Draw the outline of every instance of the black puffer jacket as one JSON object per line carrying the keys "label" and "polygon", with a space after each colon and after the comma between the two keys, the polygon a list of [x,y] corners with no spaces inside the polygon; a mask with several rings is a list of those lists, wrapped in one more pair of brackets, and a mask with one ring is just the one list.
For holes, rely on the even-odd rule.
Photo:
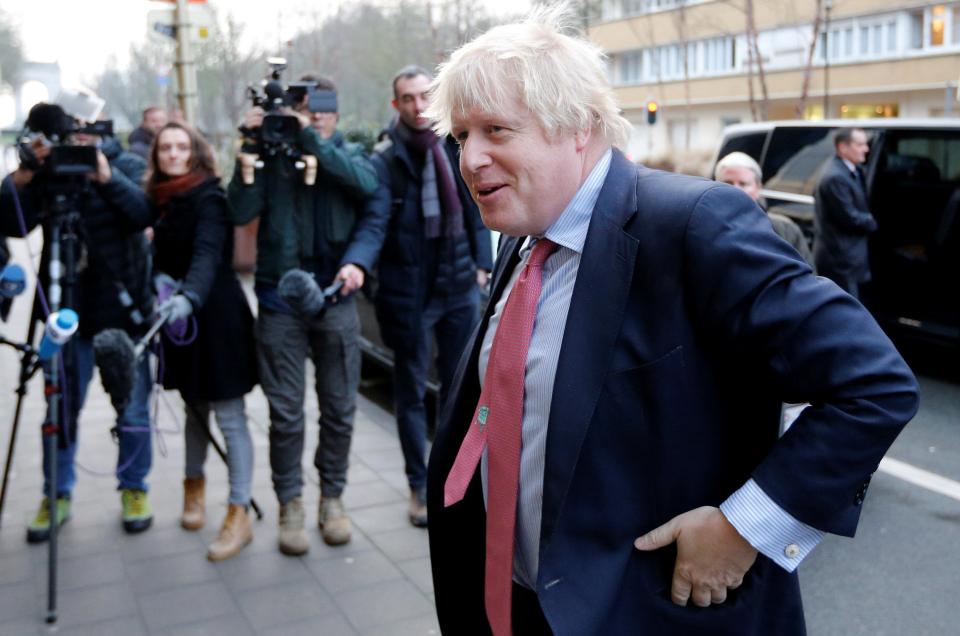
{"label": "black puffer jacket", "polygon": [[226,197],[215,176],[188,191],[170,198],[164,217],[157,220],[154,229],[154,269],[183,282],[183,291],[193,304],[197,330],[196,339],[187,345],[176,345],[164,332],[162,340],[164,349],[163,385],[168,389],[178,389],[185,401],[230,399],[245,395],[256,383],[256,368],[253,331],[253,317],[238,280],[232,269],[233,243],[233,227],[230,223]]}
{"label": "black puffer jacket", "polygon": [[[477,269],[493,270],[490,232],[483,225],[477,208],[456,168],[454,173],[463,210],[464,233],[457,237],[445,237],[427,240],[424,235],[421,196],[421,176],[405,146],[397,137],[395,124],[389,130],[390,140],[379,143],[371,160],[377,171],[381,186],[366,206],[374,216],[389,214],[389,224],[379,260],[376,299],[376,311],[384,343],[395,350],[417,341],[423,310],[429,298],[463,295],[476,285]],[[441,142],[452,166],[457,167],[459,160],[456,144],[449,138]]]}
{"label": "black puffer jacket", "polygon": [[[105,184],[95,184],[84,179],[68,190],[76,203],[69,207],[80,213],[76,229],[80,240],[75,261],[78,279],[72,304],[80,316],[80,335],[89,338],[105,328],[122,328],[133,334],[142,333],[147,325],[134,323],[134,309],[146,323],[152,310],[152,294],[148,283],[150,276],[149,248],[142,231],[150,221],[146,198],[139,185],[146,165],[142,159],[123,150],[114,138],[106,138],[101,147],[111,166],[111,179]],[[40,278],[45,291],[49,285],[50,237],[56,215],[54,201],[55,183],[41,171],[18,193],[28,233],[39,224],[43,226],[44,240]],[[12,182],[5,180],[0,191],[0,235],[22,237],[15,205]],[[125,291],[133,303],[126,308],[121,300]],[[68,306],[69,299],[65,288],[63,306]]]}

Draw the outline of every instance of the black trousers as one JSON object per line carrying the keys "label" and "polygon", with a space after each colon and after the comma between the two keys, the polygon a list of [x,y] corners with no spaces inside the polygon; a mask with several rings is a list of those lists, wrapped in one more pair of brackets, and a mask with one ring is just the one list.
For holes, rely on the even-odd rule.
{"label": "black trousers", "polygon": [[512,619],[513,633],[517,636],[554,636],[552,632],[542,610],[535,592],[514,582],[512,590]]}

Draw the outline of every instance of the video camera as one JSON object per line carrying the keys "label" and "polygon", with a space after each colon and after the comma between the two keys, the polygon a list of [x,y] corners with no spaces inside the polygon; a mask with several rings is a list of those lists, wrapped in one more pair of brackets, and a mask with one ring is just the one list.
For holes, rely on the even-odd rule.
{"label": "video camera", "polygon": [[313,82],[293,82],[285,87],[281,82],[282,74],[287,67],[287,61],[283,58],[266,58],[271,70],[268,77],[262,84],[262,93],[252,86],[248,87],[248,94],[253,105],[261,107],[266,113],[261,127],[257,129],[240,128],[244,135],[258,140],[265,146],[269,154],[275,154],[280,147],[296,145],[301,126],[297,118],[291,115],[285,115],[279,112],[284,107],[296,108],[307,97],[307,108],[312,112],[333,112],[337,111],[336,92],[327,90],[318,90]]}
{"label": "video camera", "polygon": [[[40,102],[30,109],[18,146],[18,152],[21,164],[28,169],[35,171],[42,171],[54,177],[70,178],[82,176],[97,170],[97,150],[95,146],[70,144],[70,137],[75,134],[102,136],[113,136],[113,121],[93,121],[93,123],[81,123],[60,105]],[[50,155],[41,163],[34,154],[32,146],[39,137],[45,144],[50,146]]]}

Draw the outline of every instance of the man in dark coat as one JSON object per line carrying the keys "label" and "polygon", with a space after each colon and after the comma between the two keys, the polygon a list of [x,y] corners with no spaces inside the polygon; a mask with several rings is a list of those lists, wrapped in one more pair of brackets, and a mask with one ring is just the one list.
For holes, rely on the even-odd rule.
{"label": "man in dark coat", "polygon": [[[145,166],[143,159],[124,151],[113,137],[98,139],[89,135],[73,134],[69,142],[78,145],[98,145],[96,171],[83,178],[55,176],[43,165],[51,150],[46,141],[37,138],[31,146],[34,162],[22,163],[0,189],[0,235],[21,236],[38,225],[43,226],[44,240],[40,277],[42,290],[48,290],[51,232],[56,224],[62,230],[72,229],[78,237],[74,262],[65,266],[76,271],[76,282],[63,279],[64,291],[61,306],[74,309],[79,316],[79,331],[63,349],[66,373],[64,403],[57,459],[57,484],[44,483],[44,496],[57,496],[58,523],[71,517],[71,493],[76,480],[74,461],[77,448],[77,423],[94,367],[92,337],[105,328],[120,328],[135,337],[145,331],[145,322],[152,312],[148,246],[142,230],[149,222],[148,206],[140,184]],[[152,463],[148,405],[151,382],[146,357],[138,365],[130,402],[118,421],[119,451],[117,474],[121,491],[123,526],[128,533],[146,530],[153,519],[145,479]],[[45,541],[49,535],[49,518],[45,502],[28,528],[27,539],[31,542]],[[58,105],[40,104],[32,108],[27,125],[34,129],[31,122],[55,121],[64,114]],[[58,208],[54,201],[65,192],[67,205]],[[71,223],[69,212],[79,212],[79,216]],[[24,217],[20,219],[16,198]],[[61,261],[67,256],[61,248]]]}
{"label": "man in dark coat", "polygon": [[871,276],[868,257],[868,235],[877,230],[877,223],[869,210],[864,171],[861,166],[869,150],[866,134],[863,129],[847,128],[836,131],[834,138],[836,155],[825,168],[817,187],[815,201],[815,228],[814,257],[818,273],[829,278],[854,297],[859,298],[860,285],[870,280]]}
{"label": "man in dark coat", "polygon": [[129,134],[128,141],[129,152],[136,154],[144,159],[148,159],[151,146],[157,133],[168,121],[167,113],[163,108],[156,106],[150,106],[143,110],[141,124]]}
{"label": "man in dark coat", "polygon": [[421,113],[429,104],[427,93],[431,76],[422,68],[411,66],[400,70],[393,79],[393,105],[399,117],[387,130],[388,139],[377,145],[372,159],[382,186],[368,207],[391,218],[381,257],[375,309],[384,343],[394,351],[394,394],[396,418],[410,492],[409,521],[420,528],[426,525],[426,456],[427,416],[424,400],[434,338],[437,345],[437,367],[441,386],[438,404],[442,404],[460,354],[479,317],[480,289],[485,287],[493,263],[489,231],[482,225],[476,207],[457,170],[458,156],[455,144],[450,138],[438,139]]}
{"label": "man in dark coat", "polygon": [[[814,275],[743,192],[728,185],[637,167],[616,148],[628,140],[632,126],[620,113],[598,48],[561,30],[572,19],[559,8],[540,8],[524,22],[496,27],[453,53],[433,84],[434,106],[427,112],[440,134],[451,132],[461,146],[460,167],[487,227],[503,232],[486,312],[458,367],[431,452],[428,485],[431,561],[439,622],[444,634],[595,636],[610,634],[799,636],[805,629],[796,568],[826,533],[854,534],[870,475],[917,407],[917,381],[866,309],[830,282]],[[777,437],[781,401],[812,403],[782,437]]]}
{"label": "man in dark coat", "polygon": [[[375,263],[387,219],[364,210],[364,202],[377,188],[376,174],[359,145],[347,142],[339,131],[335,87],[330,79],[305,76],[321,93],[317,112],[310,112],[307,96],[293,109],[284,109],[284,114],[298,118],[300,127],[294,144],[286,149],[302,155],[302,161],[262,142],[254,132],[264,125],[265,112],[258,106],[247,112],[243,129],[248,133],[227,192],[238,226],[259,218],[255,290],[260,308],[256,328],[260,382],[270,406],[270,455],[273,483],[280,507],[278,548],[286,555],[306,554],[310,544],[304,528],[301,466],[304,442],[305,356],[310,353],[316,369],[316,387],[320,411],[320,438],[314,460],[321,482],[319,525],[326,544],[342,545],[351,539],[351,523],[341,500],[346,478],[360,376],[359,320],[354,295]],[[317,284],[324,288],[339,280],[344,284],[339,295],[319,316],[297,315],[278,293],[278,282],[286,272],[299,268],[314,275]],[[262,168],[253,169],[255,153],[263,160]]]}

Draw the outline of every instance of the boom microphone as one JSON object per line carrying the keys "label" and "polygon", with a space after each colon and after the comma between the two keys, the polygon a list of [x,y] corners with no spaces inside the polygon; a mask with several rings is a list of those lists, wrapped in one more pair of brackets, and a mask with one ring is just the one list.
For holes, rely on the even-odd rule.
{"label": "boom microphone", "polygon": [[128,403],[133,389],[136,363],[135,347],[129,335],[122,329],[110,328],[100,331],[93,339],[94,358],[100,372],[101,382],[117,413],[122,414]]}
{"label": "boom microphone", "polygon": [[300,269],[294,269],[285,273],[280,279],[277,290],[282,300],[287,303],[296,314],[302,317],[310,319],[320,316],[324,311],[328,302],[333,298],[343,285],[343,280],[338,280],[332,285],[322,290],[312,275]]}

